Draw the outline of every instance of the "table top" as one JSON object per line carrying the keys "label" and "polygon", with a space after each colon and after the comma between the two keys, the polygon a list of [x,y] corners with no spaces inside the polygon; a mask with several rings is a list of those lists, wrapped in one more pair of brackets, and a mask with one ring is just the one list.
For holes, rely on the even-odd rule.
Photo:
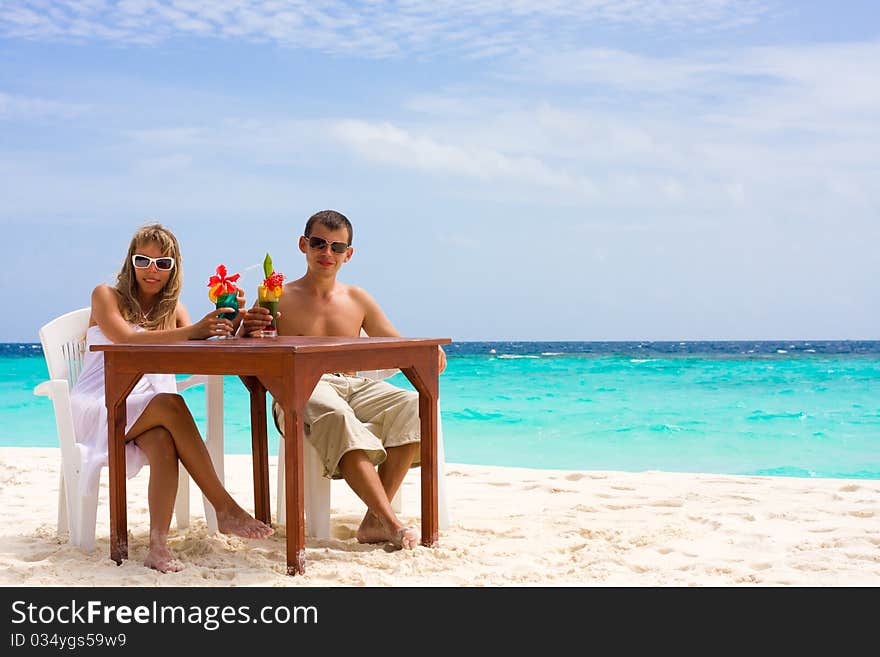
{"label": "table top", "polygon": [[193,352],[207,349],[214,353],[270,352],[295,353],[312,353],[319,352],[369,350],[378,348],[387,349],[435,346],[451,343],[451,339],[447,338],[373,337],[324,336],[280,336],[273,338],[244,338],[238,337],[231,339],[186,340],[164,343],[120,343],[92,345],[90,350],[110,352],[118,351],[129,352],[135,351],[156,353]]}

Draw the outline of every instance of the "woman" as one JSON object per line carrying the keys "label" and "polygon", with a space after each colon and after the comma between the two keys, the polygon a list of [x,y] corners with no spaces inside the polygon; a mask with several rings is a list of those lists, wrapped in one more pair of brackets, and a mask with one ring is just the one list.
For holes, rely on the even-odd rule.
{"label": "woman", "polygon": [[[86,336],[87,345],[82,371],[72,391],[71,399],[77,442],[83,446],[83,482],[95,481],[108,459],[107,416],[104,398],[103,353],[89,351],[91,345],[117,342],[138,343],[170,342],[185,339],[200,339],[231,334],[236,328],[231,321],[218,316],[224,309],[214,309],[193,325],[186,309],[179,300],[182,278],[179,244],[173,234],[160,224],[149,224],[136,231],[114,286],[99,285],[92,291],[90,324]],[[150,519],[149,549],[144,564],[161,572],[181,570],[182,566],[175,559],[166,544],[177,490],[179,459],[214,507],[220,532],[251,538],[266,538],[274,532],[270,527],[247,514],[227,492],[217,476],[207,450],[185,401],[176,392],[175,376],[171,374],[150,374],[143,377],[127,398],[126,453],[127,477],[133,477],[145,463],[150,465],[148,496]],[[239,289],[238,307],[244,306],[244,293]]]}

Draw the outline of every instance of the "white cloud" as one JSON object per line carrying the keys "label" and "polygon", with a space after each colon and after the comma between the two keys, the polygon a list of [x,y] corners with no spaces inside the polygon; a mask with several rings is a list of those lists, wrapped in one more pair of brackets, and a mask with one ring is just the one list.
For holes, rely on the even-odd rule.
{"label": "white cloud", "polygon": [[133,169],[136,174],[141,175],[157,176],[170,175],[179,175],[190,170],[192,163],[192,156],[184,153],[176,153],[153,158],[145,158],[138,160],[133,163]]}
{"label": "white cloud", "polygon": [[[349,106],[328,118],[283,120],[255,111],[246,119],[201,111],[159,129],[127,129],[128,142],[117,146],[133,170],[142,172],[191,171],[207,168],[234,177],[249,169],[267,175],[325,171],[338,164],[379,164],[406,173],[442,195],[480,197],[504,202],[523,199],[588,207],[635,209],[648,215],[679,212],[710,214],[721,208],[748,216],[832,216],[838,206],[865,215],[878,204],[876,151],[880,138],[880,87],[874,83],[880,42],[715,49],[661,57],[611,49],[567,49],[555,55],[538,54],[494,64],[507,72],[494,81],[482,75],[476,84],[462,77],[450,89],[414,95],[400,106],[374,107],[369,121],[356,116]],[[368,30],[363,16],[384,13],[389,3],[373,3],[347,15],[338,3],[300,4],[285,2],[245,4],[237,11],[229,3],[130,1],[60,11],[100,14],[101,6],[123,8],[127,20],[154,25],[157,3],[166,6],[164,27],[197,17],[218,34],[238,15],[238,28],[252,36],[269,27],[265,16],[287,16],[272,24],[282,39],[290,36],[287,28],[308,30],[311,43],[332,48],[340,30],[358,32],[358,39],[376,39],[373,54],[413,45],[384,38],[394,30],[444,34],[459,41],[480,37],[463,26],[481,16],[500,16],[502,3],[486,2],[465,6],[455,19],[430,12],[417,2],[401,3],[396,19],[386,16]],[[43,114],[72,115],[86,107],[0,94],[0,118]],[[510,14],[534,20],[567,12],[568,3],[553,3],[540,7],[522,2],[510,5]],[[633,3],[595,3],[592,21],[598,12],[629,11]],[[376,167],[360,167],[359,176],[377,181]],[[733,11],[725,2],[715,9]],[[178,106],[189,104],[183,92]]]}
{"label": "white cloud", "polygon": [[549,166],[533,155],[512,155],[475,145],[460,143],[443,143],[427,135],[417,135],[388,123],[377,123],[358,120],[343,120],[330,125],[331,134],[367,160],[433,173],[463,177],[482,182],[516,182],[520,184],[563,189],[583,198],[591,196],[595,190],[591,180]]}
{"label": "white cloud", "polygon": [[523,57],[510,67],[503,77],[521,83],[576,88],[596,106],[629,104],[635,112],[639,107],[649,108],[652,116],[680,112],[684,106],[704,113],[707,107],[717,108],[720,117],[725,109],[736,110],[723,120],[744,125],[750,121],[767,129],[796,126],[809,129],[821,124],[826,128],[840,121],[843,112],[872,121],[880,109],[880,87],[877,83],[880,41],[859,43],[834,43],[814,45],[727,49],[698,52],[689,51],[686,56],[651,57],[615,49],[580,49]]}
{"label": "white cloud", "polygon": [[456,52],[468,56],[485,58],[516,52],[553,49],[578,44],[590,28],[628,26],[642,30],[663,29],[719,30],[753,22],[767,11],[759,0],[680,0],[671,3],[664,0],[450,0],[440,3],[430,0],[405,0],[366,3],[341,0],[279,0],[267,3],[256,0],[132,0],[88,2],[60,2],[37,0],[29,2],[14,1],[0,4],[0,36],[37,40],[92,39],[126,43],[154,43],[169,38],[192,35],[266,41],[329,52],[356,54],[367,58]]}
{"label": "white cloud", "polygon": [[13,119],[18,120],[53,118],[68,119],[83,115],[93,109],[88,104],[70,103],[47,99],[8,94],[0,92],[0,121]]}
{"label": "white cloud", "polygon": [[186,126],[132,130],[125,134],[133,149],[141,152],[148,150],[158,157],[185,152],[190,154],[204,166],[223,166],[225,162],[232,160],[251,166],[270,165],[288,165],[301,163],[305,157],[316,150],[316,143],[326,148],[327,140],[324,136],[330,128],[328,122],[321,120],[277,120],[254,118],[216,117],[211,122],[198,127]]}

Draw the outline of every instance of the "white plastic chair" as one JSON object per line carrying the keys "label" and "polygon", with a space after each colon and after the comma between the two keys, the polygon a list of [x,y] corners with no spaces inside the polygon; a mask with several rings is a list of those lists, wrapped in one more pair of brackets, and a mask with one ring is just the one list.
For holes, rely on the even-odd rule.
{"label": "white plastic chair", "polygon": [[[306,520],[306,531],[309,536],[320,539],[326,539],[330,537],[331,480],[323,476],[323,465],[317,452],[308,440],[303,440],[303,480],[305,495],[304,503]],[[441,416],[438,401],[437,465],[438,489],[438,528],[445,531],[449,525],[449,515],[446,497],[445,474],[445,460]],[[282,438],[279,442],[278,457],[276,518],[276,523],[280,525],[285,524],[286,510],[285,482],[283,465],[285,456],[285,442]],[[359,375],[378,380],[385,379],[400,371],[392,368],[391,370],[380,370],[360,371]],[[402,492],[400,488],[391,503],[393,510],[397,513],[402,512]]]}
{"label": "white plastic chair", "polygon": [[[70,542],[89,552],[94,549],[96,519],[98,500],[98,483],[84,495],[79,495],[82,464],[80,448],[75,439],[69,392],[80,374],[85,350],[85,342],[91,308],[86,307],[64,314],[41,327],[39,334],[50,378],[35,387],[34,394],[52,399],[61,453],[57,523],[59,534],[68,533]],[[189,475],[181,464],[175,510],[178,528],[183,529],[189,526]],[[207,381],[206,377],[195,376],[178,382],[178,391]],[[210,514],[206,505],[206,517]]]}

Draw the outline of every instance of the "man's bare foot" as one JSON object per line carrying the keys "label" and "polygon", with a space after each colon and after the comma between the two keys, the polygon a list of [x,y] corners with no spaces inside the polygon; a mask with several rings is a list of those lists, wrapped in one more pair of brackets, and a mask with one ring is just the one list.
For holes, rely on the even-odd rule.
{"label": "man's bare foot", "polygon": [[418,544],[418,534],[415,529],[403,526],[399,522],[393,528],[387,528],[379,517],[368,510],[356,534],[359,543],[379,543],[388,542],[397,549],[414,549]]}
{"label": "man's bare foot", "polygon": [[381,523],[378,517],[368,510],[358,529],[356,535],[358,542],[363,543],[382,543],[388,541],[388,532]]}
{"label": "man's bare foot", "polygon": [[151,545],[144,561],[145,566],[156,570],[163,573],[170,572],[180,572],[184,567],[180,562],[175,559],[169,549],[164,545]]}
{"label": "man's bare foot", "polygon": [[408,527],[402,527],[389,535],[389,542],[397,549],[413,549],[419,544],[419,537],[417,532],[414,528]]}
{"label": "man's bare foot", "polygon": [[221,533],[234,535],[246,538],[264,539],[273,534],[274,530],[269,526],[251,516],[239,507],[234,507],[232,510],[222,512],[217,510],[217,516],[218,528]]}

